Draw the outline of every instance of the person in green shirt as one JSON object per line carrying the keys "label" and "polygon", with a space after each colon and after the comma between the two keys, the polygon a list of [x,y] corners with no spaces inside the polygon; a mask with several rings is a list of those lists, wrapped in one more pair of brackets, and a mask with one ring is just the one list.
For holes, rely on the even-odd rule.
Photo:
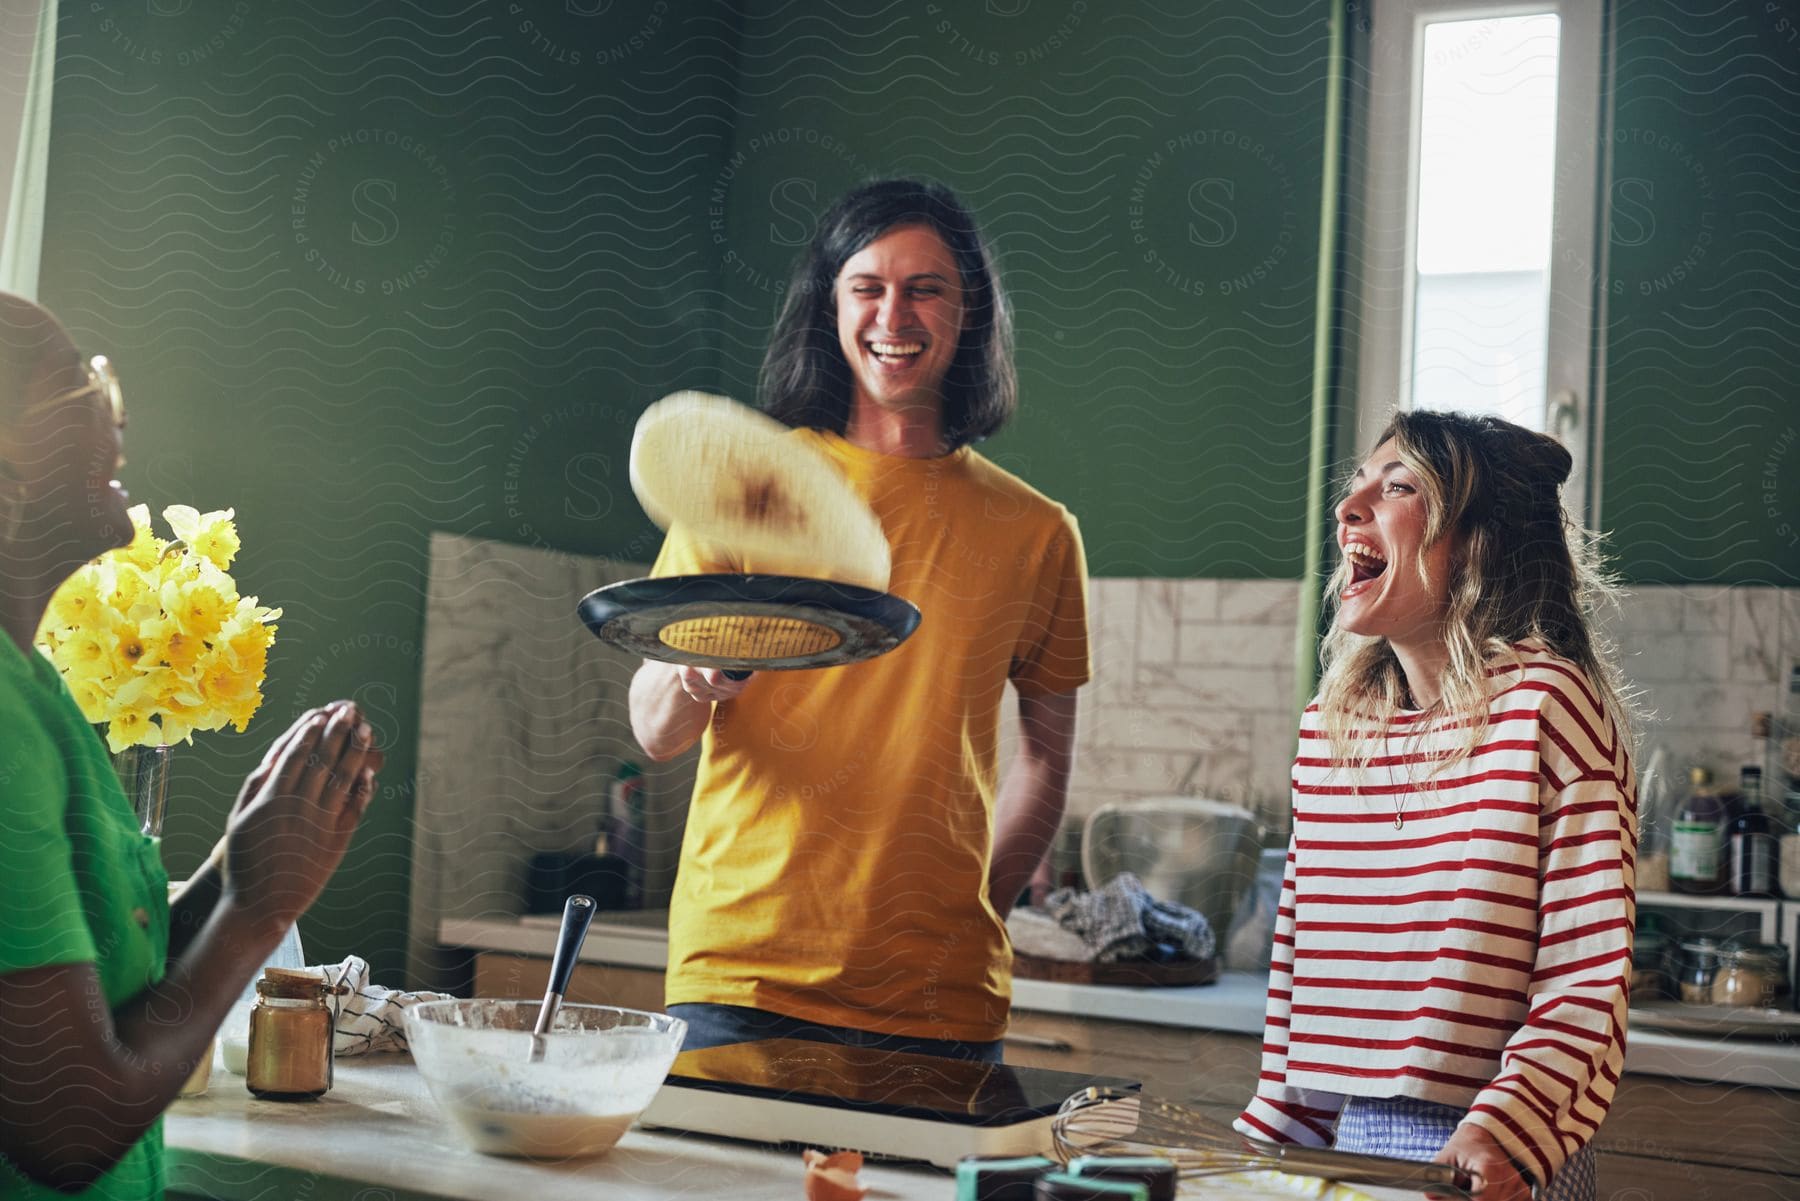
{"label": "person in green shirt", "polygon": [[110,478],[120,462],[123,404],[106,361],[83,359],[56,318],[30,301],[0,293],[0,909],[0,1200],[78,1196],[137,1201],[164,1193],[160,1116],[197,1063],[233,1002],[331,876],[372,795],[382,755],[356,706],[343,700],[306,713],[278,739],[242,786],[215,854],[171,903],[156,842],[141,835],[95,729],[85,721],[56,671],[31,645],[50,596],[80,564],[132,538],[124,491]]}

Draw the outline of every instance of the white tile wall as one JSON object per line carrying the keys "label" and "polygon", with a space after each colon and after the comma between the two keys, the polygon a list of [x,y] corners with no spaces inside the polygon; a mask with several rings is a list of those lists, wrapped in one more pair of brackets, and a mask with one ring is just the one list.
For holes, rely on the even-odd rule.
{"label": "white tile wall", "polygon": [[[1293,661],[1299,582],[1106,578],[1091,582],[1090,621],[1095,676],[1082,692],[1077,760],[1066,822],[1078,824],[1103,803],[1180,793],[1246,804],[1283,829],[1296,720]],[[1010,702],[1001,763],[1007,762],[1015,743]]]}
{"label": "white tile wall", "polygon": [[1720,782],[1735,784],[1739,767],[1752,760],[1751,718],[1756,712],[1780,712],[1789,666],[1800,660],[1800,589],[1703,586],[1638,587],[1603,624],[1618,643],[1621,667],[1636,689],[1644,716],[1638,729],[1640,749],[1660,744],[1668,749],[1673,767],[1706,766]]}
{"label": "white tile wall", "polygon": [[[1283,830],[1296,722],[1293,661],[1299,582],[1106,578],[1092,581],[1090,597],[1095,679],[1082,693],[1078,755],[1066,821],[1078,823],[1102,803],[1181,792],[1243,803],[1262,813],[1273,831]],[[1619,644],[1621,663],[1646,715],[1638,728],[1640,746],[1664,744],[1674,766],[1707,765],[1719,780],[1732,782],[1751,752],[1750,721],[1756,711],[1778,711],[1788,665],[1800,659],[1800,589],[1707,586],[1637,587],[1601,625]],[[1001,761],[1004,766],[1015,742],[1009,727]]]}

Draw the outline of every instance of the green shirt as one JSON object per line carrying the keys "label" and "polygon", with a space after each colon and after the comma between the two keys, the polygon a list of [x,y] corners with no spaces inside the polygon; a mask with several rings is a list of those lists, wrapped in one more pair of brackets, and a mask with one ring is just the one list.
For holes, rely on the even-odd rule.
{"label": "green shirt", "polygon": [[[163,977],[168,945],[167,875],[161,863],[158,842],[142,835],[100,738],[80,712],[53,666],[39,654],[23,654],[10,638],[0,634],[0,974],[55,964],[94,963],[108,1007],[117,1007]],[[163,1133],[160,1118],[111,1170],[79,1197],[108,1201],[142,1201],[164,1195]],[[68,1197],[28,1178],[11,1162],[0,1156],[0,1201],[19,1201]]]}

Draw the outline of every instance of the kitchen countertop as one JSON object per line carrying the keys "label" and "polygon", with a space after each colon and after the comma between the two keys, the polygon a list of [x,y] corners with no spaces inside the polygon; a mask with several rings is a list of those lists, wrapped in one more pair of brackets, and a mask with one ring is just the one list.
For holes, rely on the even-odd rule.
{"label": "kitchen countertop", "polygon": [[[513,1197],[541,1201],[633,1201],[672,1197],[730,1197],[737,1201],[800,1201],[803,1170],[800,1155],[726,1140],[632,1129],[605,1158],[546,1164],[479,1155],[461,1144],[454,1130],[441,1119],[409,1055],[382,1055],[337,1061],[335,1088],[318,1102],[275,1102],[250,1098],[241,1078],[216,1070],[205,1096],[176,1102],[164,1119],[170,1190],[233,1201],[279,1197],[325,1201],[485,1201]],[[862,1178],[883,1201],[947,1201],[955,1192],[950,1175],[922,1167],[871,1165]]]}
{"label": "kitchen countertop", "polygon": [[[608,1155],[595,1160],[547,1163],[484,1156],[465,1148],[441,1117],[409,1055],[382,1055],[337,1060],[335,1087],[316,1102],[267,1102],[249,1097],[240,1077],[216,1070],[206,1095],[174,1103],[164,1121],[170,1191],[229,1201],[266,1201],[270,1196],[318,1201],[492,1201],[496,1198],[525,1198],[531,1201],[648,1201],[652,1198],[729,1197],[736,1201],[802,1201],[801,1156],[743,1142],[633,1128]],[[877,1201],[950,1201],[957,1191],[951,1174],[924,1166],[869,1164],[859,1178]],[[1317,1197],[1319,1182],[1260,1173],[1258,1198]],[[1359,1185],[1353,1192],[1374,1201],[1417,1201],[1418,1193]],[[1219,1183],[1222,1195],[1246,1196]]]}
{"label": "kitchen countertop", "polygon": [[[1257,1035],[1262,1033],[1267,974],[1226,972],[1215,985],[1177,988],[1121,988],[1015,979],[1014,1007],[1020,1010]],[[1766,1086],[1800,1091],[1800,1037],[1760,1040],[1705,1039],[1640,1028],[1631,1031],[1625,1066],[1626,1073],[1674,1077],[1694,1081]],[[667,934],[659,914],[602,914],[596,916],[580,955],[582,961],[661,970],[666,966]],[[555,951],[556,919],[493,919],[446,919],[439,926],[439,941],[446,946],[547,956]]]}

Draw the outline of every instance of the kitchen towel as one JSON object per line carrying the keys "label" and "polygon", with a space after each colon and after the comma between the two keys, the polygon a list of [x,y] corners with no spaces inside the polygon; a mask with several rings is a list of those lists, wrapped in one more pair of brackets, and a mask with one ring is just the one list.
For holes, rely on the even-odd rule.
{"label": "kitchen towel", "polygon": [[424,991],[412,993],[369,984],[369,964],[358,956],[350,956],[338,964],[318,966],[308,969],[323,972],[327,986],[345,985],[349,991],[328,998],[334,1017],[333,1053],[339,1057],[386,1052],[408,1052],[408,1047],[402,1011],[408,1006],[429,1001],[452,999],[446,994]]}
{"label": "kitchen towel", "polygon": [[1060,889],[1047,896],[1044,909],[1060,926],[1080,937],[1097,962],[1121,962],[1145,955],[1155,943],[1174,945],[1184,958],[1194,960],[1212,959],[1216,952],[1216,940],[1205,915],[1180,904],[1156,900],[1133,873],[1120,873],[1099,890],[1088,892],[1070,888]]}
{"label": "kitchen towel", "polygon": [[1096,953],[1081,936],[1066,928],[1043,910],[1030,907],[1016,907],[1009,914],[1006,921],[1008,935],[1014,952],[1046,959],[1069,962],[1092,962]]}

